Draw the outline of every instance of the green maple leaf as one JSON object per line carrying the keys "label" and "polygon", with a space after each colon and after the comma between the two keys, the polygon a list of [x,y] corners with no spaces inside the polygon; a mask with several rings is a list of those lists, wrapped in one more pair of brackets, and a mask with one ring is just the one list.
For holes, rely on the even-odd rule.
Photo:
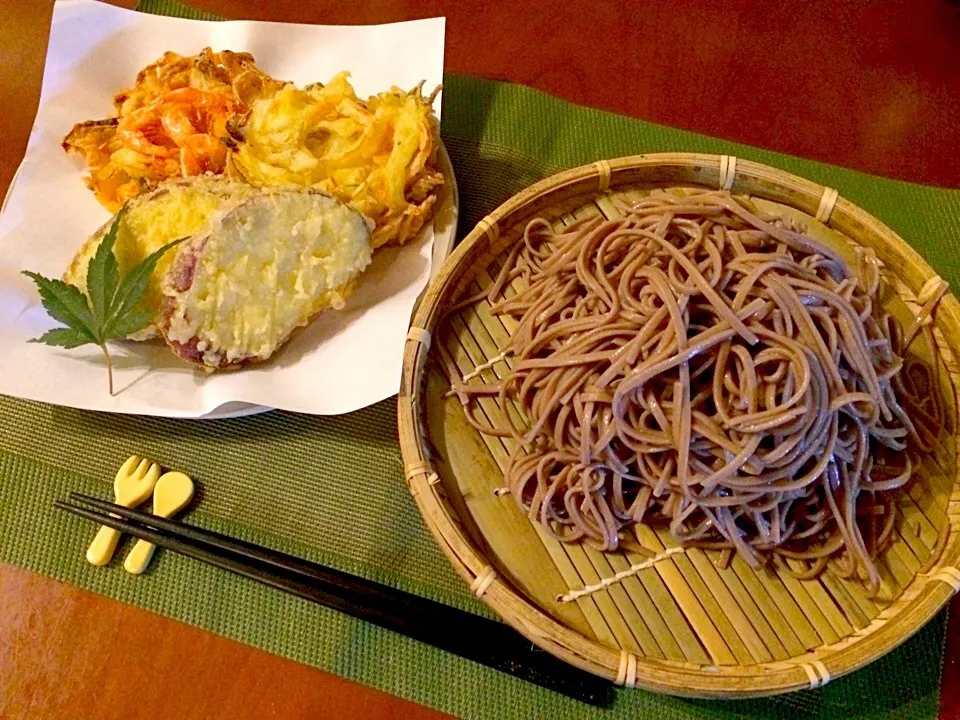
{"label": "green maple leaf", "polygon": [[88,262],[86,284],[90,309],[96,321],[102,326],[111,308],[119,280],[119,267],[113,250],[116,240],[118,229],[126,210],[125,206],[119,210],[103,240],[99,244],[93,258]]}
{"label": "green maple leaf", "polygon": [[121,279],[118,262],[113,251],[120,222],[125,212],[125,206],[117,214],[87,267],[86,294],[73,285],[28,271],[23,271],[37,286],[43,307],[51,317],[66,326],[49,330],[40,337],[29,341],[70,349],[93,343],[101,348],[107,363],[109,390],[114,395],[112,363],[107,346],[108,341],[122,339],[146,327],[152,319],[152,314],[140,307],[151,276],[163,254],[186,239],[182,238],[172,242],[147,257]]}
{"label": "green maple leaf", "polygon": [[67,327],[51,329],[39,338],[28,341],[35,342],[71,349],[94,342],[86,332]]}

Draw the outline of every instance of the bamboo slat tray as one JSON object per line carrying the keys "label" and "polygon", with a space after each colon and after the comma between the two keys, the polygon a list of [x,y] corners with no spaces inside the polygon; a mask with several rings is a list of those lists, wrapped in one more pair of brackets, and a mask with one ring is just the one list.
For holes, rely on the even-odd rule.
{"label": "bamboo slat tray", "polygon": [[[562,544],[547,537],[517,508],[511,496],[495,497],[510,446],[498,438],[479,435],[467,422],[457,398],[443,398],[449,384],[428,356],[446,352],[464,375],[495,357],[508,335],[509,321],[491,316],[483,303],[462,310],[438,328],[438,321],[456,300],[491,283],[508,248],[520,237],[527,221],[538,215],[560,224],[584,213],[616,214],[611,195],[635,197],[652,189],[682,186],[732,189],[735,194],[779,204],[781,212],[805,219],[809,232],[849,247],[851,240],[874,249],[886,268],[885,277],[903,301],[901,314],[915,312],[922,287],[937,276],[925,261],[889,228],[830,189],[770,167],[725,156],[694,154],[654,154],[599,162],[560,173],[521,192],[482,220],[441,268],[420,303],[406,347],[399,405],[399,432],[408,483],[426,523],[454,567],[478,596],[532,642],[570,663],[624,685],[695,697],[762,696],[817,686],[860,667],[895,648],[935,615],[959,587],[960,497],[956,479],[957,389],[960,385],[960,305],[952,295],[943,297],[934,318],[946,423],[937,451],[926,456],[899,503],[895,540],[878,562],[883,581],[879,597],[869,598],[860,583],[826,574],[804,582],[768,567],[756,572],[736,556],[725,570],[715,565],[713,552],[692,549],[670,555],[632,577],[574,602],[559,603],[558,596],[620,572],[643,558],[622,552],[605,554],[580,545]],[[642,544],[658,552],[676,546],[666,529],[645,527]],[[491,380],[508,367],[501,361],[482,371]]]}

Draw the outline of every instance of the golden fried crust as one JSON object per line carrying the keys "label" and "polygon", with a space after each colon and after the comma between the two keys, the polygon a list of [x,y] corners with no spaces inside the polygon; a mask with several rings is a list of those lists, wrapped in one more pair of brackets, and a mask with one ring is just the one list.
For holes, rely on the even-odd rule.
{"label": "golden fried crust", "polygon": [[431,216],[444,178],[435,163],[440,140],[437,122],[430,103],[434,95],[424,99],[420,85],[409,92],[395,88],[364,101],[357,97],[345,73],[338,74],[325,86],[313,85],[301,90],[289,84],[274,94],[253,104],[249,113],[242,118],[236,115],[228,125],[228,173],[260,186],[291,184],[320,188],[375,220],[374,246],[401,245],[413,239]]}
{"label": "golden fried crust", "polygon": [[[134,87],[117,93],[113,99],[118,115],[124,115],[155,100],[168,91],[185,87],[231,94],[234,90],[233,85],[238,79],[242,79],[241,87],[247,88],[258,83],[261,89],[272,89],[271,83],[280,84],[261,71],[256,65],[252,55],[244,52],[223,51],[214,52],[208,47],[195,56],[183,56],[169,51],[160,59],[139,72]],[[246,100],[251,101],[258,95],[245,89]]]}
{"label": "golden fried crust", "polygon": [[206,171],[223,172],[226,156],[223,140],[232,113],[244,115],[250,103],[275,91],[283,85],[258,69],[251,54],[228,51],[215,52],[206,47],[200,54],[186,57],[170,52],[138,73],[134,87],[118,92],[113,99],[118,117],[77,123],[63,141],[64,150],[81,156],[89,171],[86,182],[103,206],[114,213],[126,201],[148,191],[166,178],[199,175]]}
{"label": "golden fried crust", "polygon": [[290,185],[319,189],[348,204],[375,222],[373,246],[401,245],[415,238],[432,216],[444,178],[435,163],[440,131],[431,105],[439,88],[425,98],[420,85],[408,92],[395,88],[363,101],[357,97],[344,72],[325,85],[317,83],[302,89],[274,79],[259,69],[249,53],[205,49],[193,57],[170,52],[138,73],[134,86],[115,95],[118,118],[78,123],[64,139],[63,148],[82,157],[90,172],[86,181],[100,203],[111,212],[170,178],[199,176],[205,173],[225,174],[256,186],[279,187]]}
{"label": "golden fried crust", "polygon": [[359,213],[331,197],[309,189],[270,190],[249,199],[215,220],[208,232],[193,237],[175,251],[175,258],[162,277],[164,299],[157,326],[171,350],[184,360],[212,371],[267,360],[297,330],[329,307],[342,307],[358,276],[369,264],[372,253],[368,223]]}
{"label": "golden fried crust", "polygon": [[89,162],[88,155],[94,153],[102,153],[114,137],[119,120],[115,117],[102,120],[81,122],[75,125],[65,138],[62,144],[63,149],[68,152],[78,152]]}
{"label": "golden fried crust", "polygon": [[444,175],[438,170],[432,170],[428,168],[420,175],[415,178],[408,187],[407,192],[407,197],[414,202],[422,202],[435,193],[436,190],[444,184]]}

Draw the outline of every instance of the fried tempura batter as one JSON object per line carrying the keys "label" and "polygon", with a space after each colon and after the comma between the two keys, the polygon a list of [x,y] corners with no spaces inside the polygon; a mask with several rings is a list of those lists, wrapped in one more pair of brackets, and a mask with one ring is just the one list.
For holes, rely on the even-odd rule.
{"label": "fried tempura batter", "polygon": [[249,54],[226,51],[215,53],[207,48],[196,56],[186,57],[170,52],[138,74],[134,87],[117,93],[114,98],[117,117],[105,120],[77,123],[64,140],[64,150],[80,154],[91,172],[87,182],[101,204],[113,213],[126,201],[154,187],[165,178],[224,172],[227,151],[222,141],[226,134],[226,123],[233,115],[246,112],[250,103],[265,94],[271,94],[284,85],[259,71]]}
{"label": "fried tempura batter", "polygon": [[415,236],[433,212],[437,190],[444,178],[434,165],[439,138],[431,106],[433,97],[424,98],[419,87],[408,93],[394,88],[365,102],[359,100],[349,82],[347,72],[341,72],[326,85],[312,85],[302,91],[290,83],[274,95],[256,101],[244,122],[231,129],[229,169],[255,185],[278,185],[291,184],[321,188],[375,220],[374,245],[402,244]]}
{"label": "fried tempura batter", "polygon": [[207,49],[189,58],[170,52],[138,74],[134,87],[115,94],[116,118],[78,123],[64,139],[63,149],[80,155],[91,172],[87,182],[101,204],[114,213],[124,203],[170,178],[224,173],[257,186],[295,185],[320,188],[375,220],[374,245],[401,244],[414,237],[432,215],[443,176],[435,165],[440,132],[431,106],[437,91],[425,99],[419,86],[409,93],[395,88],[362,102],[356,95],[344,71],[325,85],[317,83],[304,89],[273,79],[258,69],[251,54]]}

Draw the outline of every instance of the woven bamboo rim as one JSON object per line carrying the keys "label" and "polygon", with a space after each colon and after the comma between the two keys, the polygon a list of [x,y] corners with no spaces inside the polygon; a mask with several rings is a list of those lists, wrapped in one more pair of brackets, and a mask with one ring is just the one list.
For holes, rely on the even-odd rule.
{"label": "woven bamboo rim", "polygon": [[[504,567],[477,531],[441,461],[431,449],[427,408],[427,359],[434,332],[446,308],[467,290],[476,275],[512,242],[511,231],[538,214],[568,211],[624,187],[718,186],[797,209],[863,245],[872,246],[893,276],[887,278],[912,310],[925,284],[938,278],[930,266],[892,230],[833,190],[768,166],[723,155],[664,153],[605,160],[559,173],[515,195],[477,224],[431,282],[415,314],[404,355],[402,386],[398,401],[399,436],[409,487],[430,531],[454,567],[476,595],[532,642],[573,665],[623,685],[684,696],[715,698],[762,696],[815,687],[859,668],[897,647],[928,622],[960,587],[960,532],[960,493],[956,471],[957,392],[960,387],[960,369],[955,360],[960,349],[960,303],[949,293],[938,306],[934,332],[940,357],[947,416],[946,440],[932,477],[943,477],[939,491],[930,491],[939,504],[919,511],[935,517],[939,538],[926,567],[898,567],[900,595],[871,614],[869,620],[812,647],[810,642],[764,662],[721,662],[658,657],[589,637],[549,614],[515,585],[509,567]],[[811,589],[806,607],[818,600]]]}

